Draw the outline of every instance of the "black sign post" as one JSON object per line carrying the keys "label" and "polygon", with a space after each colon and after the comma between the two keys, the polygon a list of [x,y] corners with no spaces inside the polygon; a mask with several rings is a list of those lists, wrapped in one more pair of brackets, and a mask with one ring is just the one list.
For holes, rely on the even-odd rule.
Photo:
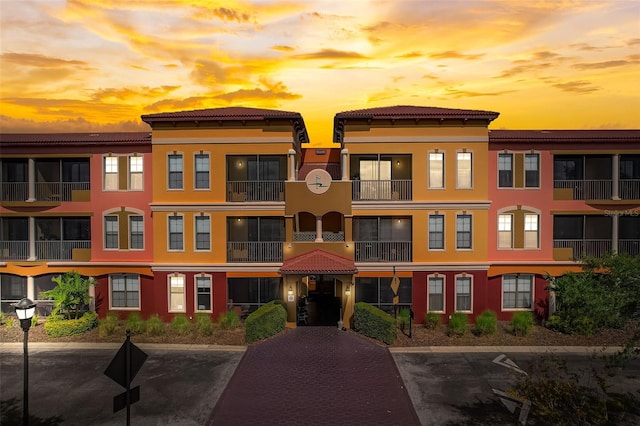
{"label": "black sign post", "polygon": [[141,350],[130,341],[130,330],[127,328],[125,341],[105,371],[104,374],[125,388],[125,392],[114,397],[113,404],[113,411],[114,413],[126,407],[127,411],[127,426],[130,426],[130,405],[140,400],[140,386],[131,389],[131,382],[137,374],[148,356],[146,353]]}

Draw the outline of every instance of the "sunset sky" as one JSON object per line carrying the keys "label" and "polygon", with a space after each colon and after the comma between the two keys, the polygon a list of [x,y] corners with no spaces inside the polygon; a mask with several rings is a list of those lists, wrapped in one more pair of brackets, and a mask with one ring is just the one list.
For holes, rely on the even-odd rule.
{"label": "sunset sky", "polygon": [[4,132],[88,132],[149,130],[140,119],[140,114],[232,106],[247,106],[300,112],[305,120],[313,146],[331,143],[333,118],[337,112],[379,106],[416,105],[499,111],[501,116],[490,125],[494,129],[640,128],[640,0],[542,0],[460,0],[438,1],[416,0],[255,0],[251,1],[169,0],[82,0],[54,1],[0,0],[0,129]]}

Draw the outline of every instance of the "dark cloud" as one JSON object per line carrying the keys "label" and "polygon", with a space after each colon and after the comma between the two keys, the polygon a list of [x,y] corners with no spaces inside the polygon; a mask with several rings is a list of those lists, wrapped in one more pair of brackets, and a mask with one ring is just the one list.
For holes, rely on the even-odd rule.
{"label": "dark cloud", "polygon": [[600,90],[600,88],[594,85],[590,81],[583,80],[573,81],[562,83],[556,83],[551,85],[563,91],[580,94],[585,94],[593,92]]}
{"label": "dark cloud", "polygon": [[631,62],[624,60],[612,60],[610,61],[599,62],[593,63],[580,63],[572,65],[572,67],[581,70],[596,69],[600,69],[618,67],[631,64]]}
{"label": "dark cloud", "polygon": [[0,115],[0,127],[4,133],[58,133],[81,132],[126,132],[145,131],[150,130],[149,126],[140,120],[119,121],[110,123],[100,123],[89,121],[82,117],[73,118],[62,120],[40,121],[14,118],[6,115]]}

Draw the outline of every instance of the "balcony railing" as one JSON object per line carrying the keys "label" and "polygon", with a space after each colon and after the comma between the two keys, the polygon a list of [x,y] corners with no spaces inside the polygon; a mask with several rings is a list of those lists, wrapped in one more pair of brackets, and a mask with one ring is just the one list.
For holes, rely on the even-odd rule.
{"label": "balcony railing", "polygon": [[554,239],[553,244],[554,248],[573,248],[573,257],[577,259],[583,256],[590,256],[601,257],[612,250],[612,241],[609,239]]}
{"label": "balcony railing", "polygon": [[412,180],[354,180],[352,183],[352,201],[374,201],[379,200],[406,201],[412,199]]}
{"label": "balcony railing", "polygon": [[[72,201],[72,194],[74,190],[90,190],[90,182],[37,182],[35,185],[35,197],[36,201],[53,201],[57,202],[64,201]],[[7,183],[6,182],[1,184],[0,196],[2,201],[8,201],[23,202],[27,200],[29,196],[29,182]]]}
{"label": "balcony railing", "polygon": [[[322,234],[322,238],[324,242],[346,241],[345,240],[344,232],[341,231],[337,232],[333,232],[324,231]],[[315,231],[306,231],[304,232],[294,232],[293,237],[293,241],[315,241],[317,235]]]}
{"label": "balcony railing", "polygon": [[2,201],[24,201],[28,199],[28,182],[14,182],[10,183],[4,182],[1,185],[0,197]]}
{"label": "balcony railing", "polygon": [[271,201],[284,201],[284,193],[285,181],[227,181],[227,202],[248,202]]}
{"label": "balcony railing", "polygon": [[282,262],[283,258],[283,242],[279,241],[274,242],[227,242],[227,262],[256,262],[260,263],[267,262]]}
{"label": "balcony railing", "polygon": [[359,241],[355,243],[355,262],[412,262],[412,242],[401,242]]}
{"label": "balcony railing", "polygon": [[640,199],[640,179],[621,179],[619,182],[619,197],[626,200],[633,199]]}
{"label": "balcony railing", "polygon": [[23,260],[27,260],[29,255],[29,241],[0,241],[0,260],[8,261]]}
{"label": "balcony railing", "polygon": [[71,240],[67,241],[49,240],[47,241],[35,241],[36,256],[38,259],[45,260],[72,260],[73,249],[91,249],[91,240]]}
{"label": "balcony railing", "polygon": [[618,253],[623,254],[627,254],[632,256],[636,256],[640,255],[640,239],[628,239],[624,240],[619,240],[618,245]]}
{"label": "balcony railing", "polygon": [[573,189],[573,200],[604,200],[611,199],[612,195],[612,180],[554,180],[554,188],[559,189]]}

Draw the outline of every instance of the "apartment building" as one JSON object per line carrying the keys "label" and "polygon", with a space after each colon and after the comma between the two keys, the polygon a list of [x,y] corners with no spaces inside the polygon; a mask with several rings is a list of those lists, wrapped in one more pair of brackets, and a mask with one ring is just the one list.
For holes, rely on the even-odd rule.
{"label": "apartment building", "polygon": [[509,319],[515,310],[531,310],[547,316],[550,302],[545,277],[580,269],[575,260],[583,254],[600,255],[611,250],[640,256],[640,130],[565,130],[545,131],[489,130],[498,112],[413,106],[396,106],[339,112],[334,116],[334,148],[310,148],[303,117],[294,112],[238,107],[142,115],[152,130],[146,133],[70,134],[0,134],[0,296],[3,312],[11,312],[10,304],[26,296],[38,301],[44,315],[49,304],[38,295],[53,285],[50,278],[72,269],[96,279],[94,298],[97,312],[157,314],[169,321],[175,314],[206,313],[214,319],[231,308],[243,317],[274,298],[287,301],[289,325],[352,325],[354,302],[365,301],[391,313],[397,307],[410,307],[420,323],[427,311],[440,313],[445,320],[457,310],[474,317],[487,308],[496,311],[500,319]]}

